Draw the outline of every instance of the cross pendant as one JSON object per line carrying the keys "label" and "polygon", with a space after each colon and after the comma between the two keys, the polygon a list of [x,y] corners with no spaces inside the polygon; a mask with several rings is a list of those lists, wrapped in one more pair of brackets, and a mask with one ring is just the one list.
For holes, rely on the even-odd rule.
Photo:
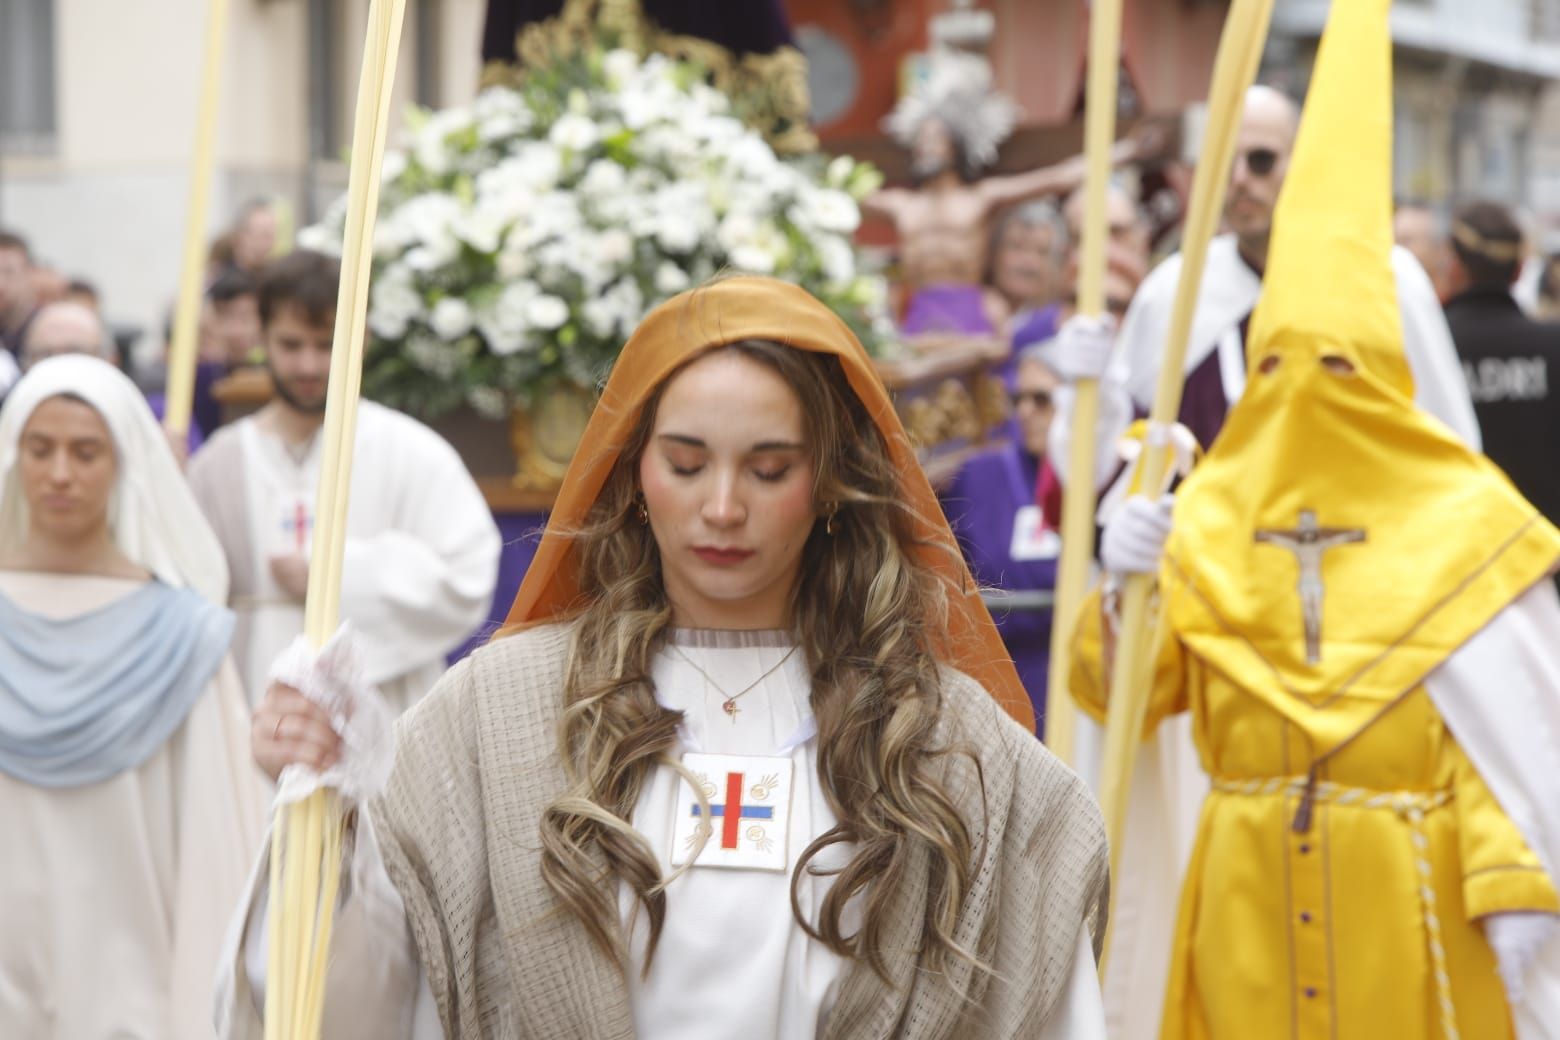
{"label": "cross pendant", "polygon": [[726,699],[722,705],[722,709],[732,720],[734,724],[736,720],[736,716],[740,711],[734,699]]}

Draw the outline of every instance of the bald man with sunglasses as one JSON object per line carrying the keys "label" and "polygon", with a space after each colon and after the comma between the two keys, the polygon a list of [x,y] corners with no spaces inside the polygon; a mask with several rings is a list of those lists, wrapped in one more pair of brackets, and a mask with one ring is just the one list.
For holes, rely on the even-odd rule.
{"label": "bald man with sunglasses", "polygon": [[[1272,87],[1255,86],[1248,91],[1224,213],[1226,230],[1210,244],[1185,363],[1186,380],[1179,419],[1206,449],[1222,428],[1226,412],[1246,386],[1245,338],[1250,317],[1260,295],[1274,211],[1298,128],[1299,111],[1293,101]],[[1143,282],[1125,315],[1110,358],[1099,357],[1088,375],[1103,377],[1102,392],[1113,400],[1102,408],[1099,436],[1101,470],[1107,473],[1115,461],[1113,448],[1132,414],[1146,414],[1153,400],[1182,262],[1179,252],[1161,263]],[[1447,324],[1430,278],[1412,254],[1398,247],[1391,256],[1397,280],[1407,358],[1414,373],[1417,402],[1475,449],[1481,446],[1480,432]],[[1053,458],[1065,464],[1065,443],[1071,417],[1063,399],[1053,430]],[[1339,270],[1336,277],[1347,280],[1348,271]]]}

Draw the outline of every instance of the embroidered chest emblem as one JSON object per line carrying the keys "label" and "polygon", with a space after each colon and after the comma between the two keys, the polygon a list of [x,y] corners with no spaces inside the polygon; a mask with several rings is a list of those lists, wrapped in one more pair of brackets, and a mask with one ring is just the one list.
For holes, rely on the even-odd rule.
{"label": "embroidered chest emblem", "polygon": [[274,540],[275,552],[308,556],[311,545],[314,517],[310,502],[300,497],[285,501],[278,509]]}
{"label": "embroidered chest emblem", "polygon": [[708,814],[686,780],[680,783],[671,850],[672,864],[706,867],[787,871],[789,864],[787,844],[794,763],[789,757],[744,756],[686,753],[682,763],[698,780],[708,804]]}

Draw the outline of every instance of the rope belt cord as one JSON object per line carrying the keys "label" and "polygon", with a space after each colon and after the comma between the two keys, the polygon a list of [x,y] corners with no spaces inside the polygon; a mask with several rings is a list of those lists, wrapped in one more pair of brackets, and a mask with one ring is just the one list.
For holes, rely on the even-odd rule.
{"label": "rope belt cord", "polygon": [[1213,779],[1212,791],[1224,794],[1248,796],[1292,795],[1322,803],[1373,810],[1392,811],[1409,825],[1432,972],[1434,976],[1443,1034],[1446,1040],[1461,1040],[1452,999],[1450,980],[1429,855],[1429,841],[1425,823],[1428,813],[1448,805],[1453,799],[1451,790],[1389,792],[1345,786],[1304,776],[1245,780]]}

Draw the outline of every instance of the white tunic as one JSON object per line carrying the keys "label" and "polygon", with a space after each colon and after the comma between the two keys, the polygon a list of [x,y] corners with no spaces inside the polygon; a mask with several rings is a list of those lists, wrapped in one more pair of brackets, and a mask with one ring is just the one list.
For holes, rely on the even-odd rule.
{"label": "white tunic", "polygon": [[[795,1040],[818,1034],[849,964],[804,933],[791,914],[790,877],[804,848],[836,823],[817,778],[816,739],[810,738],[808,665],[785,633],[682,631],[652,664],[659,702],[685,713],[684,750],[711,754],[783,756],[794,764],[784,871],[692,867],[670,882],[663,930],[650,973],[631,972],[627,981],[637,1035],[646,1040]],[[337,965],[331,978],[343,975],[341,939],[375,955],[369,970],[384,975],[386,961],[414,964],[417,953],[367,827],[355,852],[353,890],[392,905],[392,910],[344,916],[338,927]],[[440,1035],[427,982],[418,968],[415,988],[401,980],[381,999],[354,1002],[350,1037],[429,1040]],[[225,963],[235,976],[224,984],[228,1037],[257,1038],[265,968],[263,912],[251,914],[242,954],[234,947]],[[1089,938],[1081,933],[1070,991],[1039,1040],[1103,1040],[1103,1014]],[[656,768],[636,807],[632,822],[657,853],[664,875],[672,872],[674,824],[684,807],[685,782],[673,769]],[[634,958],[642,966],[648,928],[625,890],[619,898]],[[830,879],[804,876],[799,892],[804,911],[815,921]],[[376,941],[344,934],[351,920],[375,920]],[[837,845],[812,860],[820,867],[843,864],[851,850]],[[734,716],[722,708],[728,695],[738,695]],[[857,925],[851,904],[845,923],[848,935]],[[394,939],[400,948],[388,958],[385,947]],[[749,691],[740,693],[771,669],[776,669]]]}
{"label": "white tunic", "polygon": [[[786,633],[678,631],[651,671],[660,703],[685,713],[684,750],[724,755],[775,756],[788,746],[793,773],[785,870],[773,871],[692,866],[669,884],[664,931],[648,979],[632,972],[628,984],[637,1035],[645,1040],[761,1040],[814,1035],[846,967],[842,958],[806,936],[791,915],[790,876],[807,845],[836,824],[817,778],[816,739],[801,739],[810,720],[808,664]],[[632,822],[657,851],[664,877],[672,871],[672,832],[687,783],[671,769],[657,768],[639,801]],[[799,889],[803,911],[815,922],[832,879],[804,876]],[[850,848],[835,845],[813,861],[822,868],[844,866]],[[642,965],[646,931],[642,919],[631,935],[631,950]],[[734,715],[722,710],[727,696],[739,694]],[[627,921],[633,908],[625,891],[620,901]],[[856,920],[847,918],[846,935],[855,930]],[[756,688],[740,693],[768,673]]]}
{"label": "white tunic", "polygon": [[[144,763],[100,783],[66,789],[41,789],[0,773],[0,1036],[44,1040],[183,1040],[212,1037],[211,988],[226,921],[243,891],[244,878],[261,837],[268,791],[248,752],[249,721],[233,665],[228,661],[172,737]],[[138,589],[141,583],[107,578],[0,572],[0,592],[26,611],[56,619],[86,614]]]}
{"label": "white tunic", "polygon": [[[497,577],[500,538],[488,506],[456,452],[430,429],[408,417],[367,401],[360,404],[342,581],[341,614],[362,636],[368,675],[399,713],[430,689],[445,669],[445,657],[487,618]],[[251,701],[257,703],[266,689],[271,661],[303,630],[304,608],[281,588],[271,572],[271,557],[309,553],[322,448],[318,437],[299,451],[249,418],[222,429],[192,462],[189,479],[228,556],[233,583],[232,607],[239,618],[234,651]]]}

